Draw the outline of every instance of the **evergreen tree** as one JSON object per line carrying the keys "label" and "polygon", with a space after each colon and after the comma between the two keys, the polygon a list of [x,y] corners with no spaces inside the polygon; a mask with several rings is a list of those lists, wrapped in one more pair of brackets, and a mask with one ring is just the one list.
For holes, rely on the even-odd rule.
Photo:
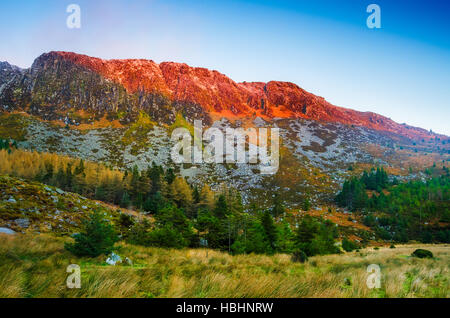
{"label": "evergreen tree", "polygon": [[83,159],[80,159],[80,161],[78,165],[76,167],[74,173],[76,175],[85,175],[85,172],[84,163]]}
{"label": "evergreen tree", "polygon": [[308,197],[306,197],[303,202],[302,207],[303,210],[305,211],[309,211],[309,210],[311,206],[311,204]]}
{"label": "evergreen tree", "polygon": [[170,185],[174,181],[176,177],[174,172],[172,168],[169,168],[166,173],[166,182]]}
{"label": "evergreen tree", "polygon": [[196,185],[193,189],[192,198],[193,196],[193,203],[195,204],[199,204],[201,199],[200,196],[200,194]]}
{"label": "evergreen tree", "polygon": [[295,244],[295,248],[304,252],[308,256],[321,255],[325,254],[338,253],[339,249],[335,245],[335,238],[337,235],[336,229],[333,223],[328,220],[319,222],[311,216],[308,215],[303,218],[296,231]]}
{"label": "evergreen tree", "polygon": [[222,222],[218,218],[214,216],[212,212],[206,208],[200,208],[198,212],[197,225],[196,225],[200,238],[204,239],[208,241],[208,247],[213,248],[217,248],[224,249],[225,247],[224,242],[226,239],[227,234],[224,228]]}
{"label": "evergreen tree", "polygon": [[215,205],[214,214],[217,218],[221,219],[225,219],[229,214],[229,211],[225,196],[222,193],[218,198]]}
{"label": "evergreen tree", "polygon": [[173,247],[178,248],[190,246],[195,244],[194,239],[195,238],[191,224],[182,210],[172,205],[169,205],[165,207],[155,215],[156,223],[156,228],[150,233],[152,242],[157,246],[164,247]]}
{"label": "evergreen tree", "polygon": [[247,230],[246,236],[241,235],[232,245],[232,250],[235,254],[250,253],[262,254],[267,253],[272,253],[272,248],[265,232],[264,228],[260,222],[251,222]]}
{"label": "evergreen tree", "polygon": [[271,248],[271,252],[275,252],[277,247],[277,230],[272,217],[270,214],[269,210],[266,210],[263,215],[261,220],[261,224],[264,230],[269,243]]}
{"label": "evergreen tree", "polygon": [[284,215],[285,213],[285,208],[281,199],[278,193],[275,193],[275,194],[273,202],[272,215],[275,217],[279,217]]}
{"label": "evergreen tree", "polygon": [[130,215],[123,213],[121,213],[119,217],[119,219],[117,223],[121,237],[125,239],[129,236],[130,232],[130,230],[134,225],[135,223],[133,217],[130,216]]}
{"label": "evergreen tree", "polygon": [[131,203],[130,197],[129,196],[127,192],[125,191],[123,194],[123,195],[120,205],[123,208],[129,208],[129,207]]}
{"label": "evergreen tree", "polygon": [[151,189],[150,193],[154,195],[162,190],[162,186],[161,177],[163,173],[163,171],[161,167],[157,165],[153,162],[151,167],[147,170],[147,175],[151,181]]}
{"label": "evergreen tree", "polygon": [[88,220],[84,222],[84,226],[82,232],[74,236],[75,242],[73,243],[66,243],[65,246],[66,250],[78,256],[96,257],[103,254],[106,255],[111,253],[114,249],[114,245],[118,238],[116,233],[112,224],[105,219],[99,211],[94,211]]}

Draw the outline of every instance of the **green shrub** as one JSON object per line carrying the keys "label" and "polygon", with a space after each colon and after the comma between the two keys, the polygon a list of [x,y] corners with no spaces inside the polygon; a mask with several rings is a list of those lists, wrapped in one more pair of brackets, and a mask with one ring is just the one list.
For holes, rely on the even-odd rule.
{"label": "green shrub", "polygon": [[431,251],[422,249],[416,249],[411,255],[412,257],[425,258],[433,258],[433,255]]}
{"label": "green shrub", "polygon": [[345,237],[342,242],[342,247],[346,252],[350,252],[354,250],[358,249],[358,245],[354,242],[349,240]]}
{"label": "green shrub", "polygon": [[81,233],[74,235],[75,243],[65,243],[65,249],[77,256],[81,256],[96,257],[103,254],[106,255],[110,254],[114,249],[114,244],[117,242],[118,238],[117,234],[112,224],[107,220],[104,217],[99,211],[94,211],[90,216],[88,220],[84,221],[83,230]]}
{"label": "green shrub", "polygon": [[149,232],[151,228],[151,224],[150,223],[147,219],[143,219],[142,221],[137,222],[130,228],[128,236],[126,238],[127,242],[131,244],[138,245],[146,246],[150,246],[150,239]]}
{"label": "green shrub", "polygon": [[130,229],[134,224],[134,220],[132,216],[131,216],[127,214],[123,213],[122,214],[121,213],[117,222],[117,225],[122,238],[125,239],[129,235]]}
{"label": "green shrub", "polygon": [[392,249],[396,248],[395,245],[391,244],[390,247],[390,249]]}
{"label": "green shrub", "polygon": [[163,247],[168,248],[182,248],[188,246],[189,242],[184,238],[181,232],[176,230],[172,226],[167,224],[160,228],[154,230],[149,233],[149,241],[151,246]]}
{"label": "green shrub", "polygon": [[298,262],[303,263],[307,261],[308,261],[308,257],[305,252],[304,252],[301,250],[297,250],[293,252],[291,259],[294,262]]}
{"label": "green shrub", "polygon": [[308,256],[321,255],[340,253],[340,249],[335,244],[335,239],[338,235],[336,227],[334,223],[328,220],[319,219],[320,221],[308,215],[303,217],[296,231],[294,241],[296,249],[301,250]]}

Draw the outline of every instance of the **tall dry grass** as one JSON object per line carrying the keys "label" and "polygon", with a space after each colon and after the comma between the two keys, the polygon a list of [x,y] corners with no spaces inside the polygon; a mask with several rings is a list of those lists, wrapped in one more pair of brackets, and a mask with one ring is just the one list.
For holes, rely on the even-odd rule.
{"label": "tall dry grass", "polygon": [[[401,297],[449,297],[449,271],[450,245],[403,245],[394,249],[384,248],[377,250],[371,248],[346,254],[312,257],[307,264],[292,263],[288,255],[246,255],[232,256],[218,251],[198,249],[173,250],[141,247],[122,244],[118,253],[123,257],[129,257],[134,265],[106,266],[104,257],[92,259],[74,257],[63,249],[64,239],[46,235],[5,237],[0,235],[0,297],[206,297]],[[82,277],[82,289],[68,289],[66,285],[66,267],[70,264],[81,265]],[[381,289],[369,289],[366,284],[368,275],[366,271],[368,264],[378,264],[381,268]],[[435,254],[435,259],[420,259],[408,257],[418,247],[429,249]]]}

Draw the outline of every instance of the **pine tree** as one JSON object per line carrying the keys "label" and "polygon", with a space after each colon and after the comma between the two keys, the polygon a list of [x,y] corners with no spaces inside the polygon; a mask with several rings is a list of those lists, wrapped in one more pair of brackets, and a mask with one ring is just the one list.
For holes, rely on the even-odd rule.
{"label": "pine tree", "polygon": [[166,173],[166,178],[165,176],[166,181],[169,185],[173,183],[172,182],[175,180],[175,176],[176,177],[172,168],[169,168]]}
{"label": "pine tree", "polygon": [[193,190],[192,196],[193,198],[193,203],[195,204],[199,204],[201,199],[200,196],[200,192],[199,194],[198,188],[196,185]]}
{"label": "pine tree", "polygon": [[303,202],[302,207],[303,210],[305,211],[309,211],[309,210],[311,206],[311,204],[308,197],[306,197]]}
{"label": "pine tree", "polygon": [[261,222],[270,245],[271,249],[272,250],[268,252],[275,252],[277,247],[277,230],[272,217],[269,211],[270,210],[266,210],[263,215],[261,221]]}
{"label": "pine tree", "polygon": [[84,222],[83,231],[74,237],[75,241],[74,243],[65,243],[65,249],[78,256],[96,257],[103,254],[106,255],[111,253],[114,249],[114,245],[118,238],[113,226],[102,215],[99,211],[94,211],[88,220]]}
{"label": "pine tree", "polygon": [[273,201],[272,215],[275,217],[279,217],[284,215],[285,213],[285,208],[281,199],[278,193],[275,193],[275,195]]}
{"label": "pine tree", "polygon": [[147,170],[147,175],[149,178],[151,182],[151,188],[150,193],[154,195],[155,194],[160,191],[161,191],[162,183],[161,177],[163,173],[163,171],[161,167],[157,165],[153,162],[151,167]]}
{"label": "pine tree", "polygon": [[123,195],[120,205],[123,208],[129,208],[131,203],[130,197],[129,196],[127,192],[125,191],[123,194]]}
{"label": "pine tree", "polygon": [[80,161],[78,165],[76,167],[74,173],[76,175],[85,175],[85,172],[84,163],[83,159],[80,159]]}
{"label": "pine tree", "polygon": [[214,214],[217,218],[222,219],[226,218],[228,216],[229,212],[229,211],[225,196],[222,193],[218,198],[215,205]]}

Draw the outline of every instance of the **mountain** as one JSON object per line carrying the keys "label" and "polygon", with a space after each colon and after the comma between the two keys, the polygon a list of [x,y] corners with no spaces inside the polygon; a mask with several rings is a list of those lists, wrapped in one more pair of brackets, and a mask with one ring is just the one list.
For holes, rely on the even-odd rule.
{"label": "mountain", "polygon": [[4,95],[3,91],[7,88],[13,87],[17,87],[19,84],[17,81],[21,79],[23,77],[24,71],[18,67],[10,64],[6,62],[1,62],[0,60],[0,96]]}
{"label": "mountain", "polygon": [[[130,168],[135,165],[143,169],[153,162],[173,169],[195,183],[200,180],[209,182],[213,188],[225,183],[241,189],[245,203],[255,199],[262,204],[270,204],[271,197],[266,194],[268,190],[279,193],[287,205],[298,206],[308,195],[313,203],[330,202],[346,177],[374,166],[383,165],[400,178],[424,178],[423,168],[449,159],[450,137],[403,124],[399,124],[386,117],[370,112],[360,112],[335,106],[292,83],[272,81],[267,83],[255,82],[237,83],[219,72],[172,62],[156,63],[150,60],[105,60],[67,52],[49,52],[38,57],[30,68],[23,70],[4,62],[0,63],[0,138],[15,139],[21,148],[66,154],[75,157]],[[282,138],[280,168],[275,176],[264,176],[251,164],[174,165],[170,159],[170,133],[175,126],[191,126],[194,119],[202,119],[205,125],[220,128],[257,126],[278,127]]]}
{"label": "mountain", "polygon": [[[48,108],[58,111],[73,107],[92,111],[96,113],[145,110],[153,117],[159,121],[169,122],[175,119],[173,110],[182,111],[192,118],[202,118],[208,122],[212,119],[223,117],[232,119],[258,116],[265,119],[280,118],[299,118],[361,126],[377,130],[391,132],[414,139],[430,139],[436,136],[423,129],[397,123],[386,117],[370,112],[360,112],[332,105],[323,98],[305,91],[294,83],[273,81],[267,83],[257,82],[249,82],[237,83],[221,73],[203,68],[191,67],[185,64],[168,62],[158,64],[150,60],[105,60],[68,52],[51,52],[38,57],[30,69],[25,72],[10,66],[1,76],[6,83],[5,91],[0,96],[0,104],[4,107],[22,108],[28,105],[33,113],[47,114]],[[171,109],[165,109],[166,104],[171,104]],[[21,75],[22,79],[18,81],[14,80]]]}

